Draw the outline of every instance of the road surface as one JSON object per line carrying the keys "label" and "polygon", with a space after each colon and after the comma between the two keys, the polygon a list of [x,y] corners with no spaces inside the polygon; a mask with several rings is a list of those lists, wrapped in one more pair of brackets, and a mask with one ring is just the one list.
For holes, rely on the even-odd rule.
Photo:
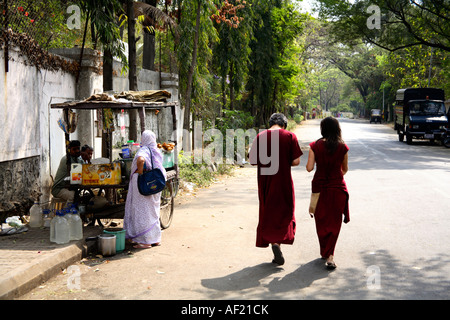
{"label": "road surface", "polygon": [[60,274],[21,298],[25,300],[40,299],[101,299],[198,300],[235,299],[253,300],[260,299],[450,299],[450,150],[438,145],[431,146],[428,142],[416,142],[412,145],[399,142],[394,130],[387,125],[373,124],[360,120],[341,120],[343,137],[349,147],[349,171],[345,177],[350,193],[350,223],[343,225],[335,252],[336,270],[327,272],[320,257],[314,222],[307,213],[313,172],[309,173],[305,170],[308,153],[308,144],[320,137],[319,120],[310,120],[302,124],[296,132],[304,154],[300,166],[292,170],[296,196],[297,234],[293,246],[281,246],[287,263],[281,267],[273,264],[271,249],[255,248],[258,207],[256,171],[253,167],[238,169],[234,177],[224,179],[208,188],[197,191],[196,195],[177,198],[174,220],[170,228],[163,232],[162,246],[146,250],[126,252],[110,258],[86,259],[73,267],[80,272]]}

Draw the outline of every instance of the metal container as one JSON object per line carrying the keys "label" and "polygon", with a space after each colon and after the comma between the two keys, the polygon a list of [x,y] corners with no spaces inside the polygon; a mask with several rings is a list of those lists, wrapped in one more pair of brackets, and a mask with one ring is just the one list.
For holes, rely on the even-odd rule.
{"label": "metal container", "polygon": [[131,168],[133,160],[133,158],[129,158],[131,159],[120,159],[121,167],[122,180],[125,181],[129,181],[130,179]]}
{"label": "metal container", "polygon": [[116,254],[116,235],[110,234],[102,234],[98,236],[98,249],[100,253],[104,256],[111,256]]}

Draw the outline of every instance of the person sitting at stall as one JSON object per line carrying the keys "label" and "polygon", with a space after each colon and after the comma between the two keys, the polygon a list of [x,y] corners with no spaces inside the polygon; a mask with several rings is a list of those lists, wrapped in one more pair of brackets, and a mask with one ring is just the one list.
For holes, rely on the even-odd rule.
{"label": "person sitting at stall", "polygon": [[74,141],[70,141],[68,148],[69,148],[69,156],[70,154],[69,166],[67,162],[67,155],[64,155],[61,160],[55,177],[51,192],[53,196],[57,198],[61,198],[67,201],[73,201],[75,192],[65,188],[65,179],[70,176],[70,164],[74,163],[78,163],[83,164],[83,161],[80,156],[80,147],[81,143],[77,140],[72,140]]}
{"label": "person sitting at stall", "polygon": [[81,148],[81,157],[83,161],[84,164],[91,164],[91,160],[93,155],[93,148],[86,144],[82,147]]}

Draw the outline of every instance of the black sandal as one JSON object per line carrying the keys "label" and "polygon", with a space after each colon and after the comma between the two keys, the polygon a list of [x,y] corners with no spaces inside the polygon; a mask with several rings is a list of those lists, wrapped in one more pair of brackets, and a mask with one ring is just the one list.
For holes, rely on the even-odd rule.
{"label": "black sandal", "polygon": [[283,265],[285,261],[285,260],[282,253],[279,245],[277,244],[273,244],[272,246],[272,250],[274,254],[274,258],[272,261],[272,263],[275,263],[279,265]]}

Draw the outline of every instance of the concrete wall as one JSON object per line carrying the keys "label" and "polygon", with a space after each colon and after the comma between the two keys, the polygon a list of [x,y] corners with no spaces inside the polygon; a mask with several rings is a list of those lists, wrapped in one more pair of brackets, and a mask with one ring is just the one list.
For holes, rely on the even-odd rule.
{"label": "concrete wall", "polygon": [[[76,99],[81,100],[86,98],[93,94],[102,92],[103,77],[96,72],[102,58],[96,51],[86,48],[83,54],[84,58],[82,65],[83,67],[77,89]],[[178,101],[178,74],[161,73],[144,69],[142,69],[138,72],[137,81],[137,88],[139,91],[144,90],[154,90],[163,89],[170,92],[172,96],[169,101]],[[162,142],[173,140],[181,141],[182,121],[180,106],[178,106],[176,113],[178,121],[178,137],[174,137],[172,125],[172,115],[170,109],[164,109],[157,115],[152,111],[147,111],[146,116],[146,129],[154,131]],[[82,144],[88,144],[94,147],[94,157],[101,157],[101,150],[102,142],[101,138],[96,136],[95,121],[97,120],[96,111],[78,111],[79,117],[79,122],[85,124],[77,129],[78,137]],[[129,90],[129,85],[128,74],[122,74],[122,66],[119,61],[114,61],[113,92],[120,92]],[[52,50],[51,52],[70,59],[78,59],[81,52],[81,48],[74,48],[70,49],[60,49]],[[125,114],[125,122],[126,126],[125,135],[124,137],[119,130],[113,131],[113,146],[128,141],[128,131],[129,123],[127,114]],[[119,126],[118,116],[116,116],[116,126]],[[138,138],[140,135],[140,126],[138,126]]]}
{"label": "concrete wall", "polygon": [[[63,112],[57,109],[50,109],[51,104],[84,99],[95,93],[102,93],[103,79],[99,68],[102,56],[96,51],[85,48],[79,80],[77,84],[75,75],[62,72],[51,72],[30,66],[26,57],[22,56],[17,48],[10,48],[9,72],[5,73],[5,65],[3,51],[0,52],[0,90],[0,128],[2,132],[0,136],[0,222],[4,222],[6,215],[19,215],[27,212],[35,199],[44,204],[49,202],[50,190],[61,158],[65,153],[64,134],[57,123]],[[82,143],[94,146],[94,157],[101,157],[101,137],[97,137],[95,123],[97,116],[96,111],[78,111],[79,123],[76,131],[70,135],[70,140],[77,139]],[[169,110],[161,112],[157,116],[152,112],[146,114],[146,127],[160,134],[166,142],[166,136],[172,135],[172,116]],[[160,89],[160,73],[142,69],[138,75],[138,90]],[[113,89],[117,92],[128,90],[128,78],[126,74],[122,75],[120,63],[115,62],[116,75],[113,80]],[[164,88],[173,94],[172,101],[178,100],[178,79],[176,75],[164,75],[165,79],[169,79]],[[54,50],[51,52],[69,59],[79,60],[80,48]],[[177,111],[179,133],[182,125],[180,107]],[[120,130],[116,130],[115,134],[120,134]],[[116,136],[116,143],[121,138]]]}
{"label": "concrete wall", "polygon": [[[61,112],[49,109],[50,104],[75,99],[75,76],[61,72],[53,72],[38,69],[29,65],[26,57],[22,56],[17,48],[11,47],[9,51],[10,58],[9,64],[9,72],[5,73],[5,64],[2,51],[0,61],[0,91],[0,127],[1,131],[0,140],[0,212],[8,211],[14,214],[21,214],[37,199],[40,194],[48,194],[52,183],[51,170],[57,161],[49,156],[53,153],[61,155],[64,151],[64,135],[56,134],[59,129],[56,123]],[[44,197],[39,201],[45,201]]]}

